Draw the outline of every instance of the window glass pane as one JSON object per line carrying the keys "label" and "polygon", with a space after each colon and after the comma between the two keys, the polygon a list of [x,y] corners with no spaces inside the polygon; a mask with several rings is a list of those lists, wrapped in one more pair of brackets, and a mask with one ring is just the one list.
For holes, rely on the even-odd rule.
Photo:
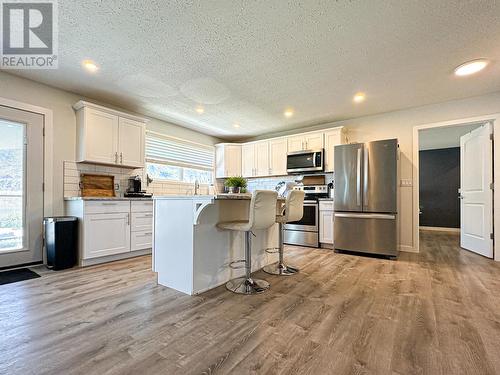
{"label": "window glass pane", "polygon": [[183,180],[186,182],[192,182],[194,183],[197,179],[199,183],[206,184],[210,184],[212,183],[213,173],[210,171],[201,170],[186,168],[184,168]]}
{"label": "window glass pane", "polygon": [[147,163],[147,172],[151,178],[156,179],[163,179],[170,180],[181,181],[182,172],[182,168],[174,166],[152,163]]}
{"label": "window glass pane", "polygon": [[0,132],[2,136],[0,139],[0,251],[5,250],[18,249],[23,247],[24,207],[23,201],[24,185],[24,125],[0,120]]}

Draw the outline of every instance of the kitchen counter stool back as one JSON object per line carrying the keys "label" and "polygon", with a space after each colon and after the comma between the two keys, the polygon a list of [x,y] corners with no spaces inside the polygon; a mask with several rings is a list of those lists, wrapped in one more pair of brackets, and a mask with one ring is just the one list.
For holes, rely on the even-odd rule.
{"label": "kitchen counter stool back", "polygon": [[284,211],[282,215],[276,215],[276,222],[279,223],[279,250],[278,248],[279,259],[278,263],[271,264],[263,268],[264,272],[271,274],[286,276],[293,275],[299,271],[296,267],[288,266],[284,263],[284,224],[302,219],[305,193],[299,190],[291,190],[286,199]]}
{"label": "kitchen counter stool back", "polygon": [[251,238],[253,230],[261,230],[266,229],[275,224],[277,197],[277,193],[273,191],[263,190],[257,190],[252,195],[250,205],[248,221],[239,221],[221,222],[216,225],[221,229],[245,232],[245,259],[240,261],[232,262],[234,263],[241,262],[245,262],[245,276],[231,280],[226,284],[226,288],[231,291],[240,294],[256,294],[264,292],[269,288],[269,284],[266,280],[254,279],[251,276]]}

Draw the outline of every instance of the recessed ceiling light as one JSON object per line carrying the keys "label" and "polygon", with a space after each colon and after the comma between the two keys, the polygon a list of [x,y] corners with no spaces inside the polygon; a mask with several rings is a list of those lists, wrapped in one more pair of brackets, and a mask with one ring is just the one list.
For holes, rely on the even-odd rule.
{"label": "recessed ceiling light", "polygon": [[285,117],[288,118],[292,117],[294,113],[293,109],[286,109],[283,114],[284,114]]}
{"label": "recessed ceiling light", "polygon": [[95,62],[91,60],[84,60],[82,63],[83,67],[88,71],[92,73],[96,72],[99,69]]}
{"label": "recessed ceiling light", "polygon": [[489,61],[486,59],[476,59],[462,64],[456,68],[455,69],[455,75],[460,76],[465,76],[473,74],[478,72],[482,70],[488,65]]}
{"label": "recessed ceiling light", "polygon": [[195,111],[199,114],[203,114],[204,112],[204,108],[200,106],[196,108]]}
{"label": "recessed ceiling light", "polygon": [[240,128],[240,124],[238,123],[234,123],[233,126],[235,128]]}
{"label": "recessed ceiling light", "polygon": [[358,93],[353,96],[353,100],[355,103],[359,103],[363,102],[366,98],[366,94],[361,92]]}

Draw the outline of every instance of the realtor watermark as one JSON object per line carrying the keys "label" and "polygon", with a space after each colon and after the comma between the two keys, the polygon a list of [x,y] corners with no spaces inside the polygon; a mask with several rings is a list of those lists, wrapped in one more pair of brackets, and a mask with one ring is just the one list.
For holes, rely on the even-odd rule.
{"label": "realtor watermark", "polygon": [[56,69],[58,65],[58,25],[57,0],[0,0],[0,18],[2,35],[0,39],[0,68],[5,69]]}

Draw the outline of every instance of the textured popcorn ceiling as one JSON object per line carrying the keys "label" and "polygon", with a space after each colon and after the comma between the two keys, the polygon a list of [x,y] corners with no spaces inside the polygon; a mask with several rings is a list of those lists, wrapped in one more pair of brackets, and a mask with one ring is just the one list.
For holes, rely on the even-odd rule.
{"label": "textured popcorn ceiling", "polygon": [[[127,0],[79,1],[59,0],[59,69],[54,71],[15,71],[16,74],[223,138],[240,138],[315,124],[478,95],[500,90],[500,1],[428,0],[291,1],[275,0],[133,1]],[[487,70],[474,77],[460,78],[453,77],[453,68],[465,61],[484,56],[495,61]],[[94,76],[80,69],[82,59],[94,59],[101,68]],[[358,91],[367,92],[367,101],[359,106],[352,103],[352,95]],[[286,120],[282,113],[287,106],[295,109],[295,116]],[[206,110],[200,115],[194,110],[200,104]],[[242,127],[233,128],[235,121]]]}

